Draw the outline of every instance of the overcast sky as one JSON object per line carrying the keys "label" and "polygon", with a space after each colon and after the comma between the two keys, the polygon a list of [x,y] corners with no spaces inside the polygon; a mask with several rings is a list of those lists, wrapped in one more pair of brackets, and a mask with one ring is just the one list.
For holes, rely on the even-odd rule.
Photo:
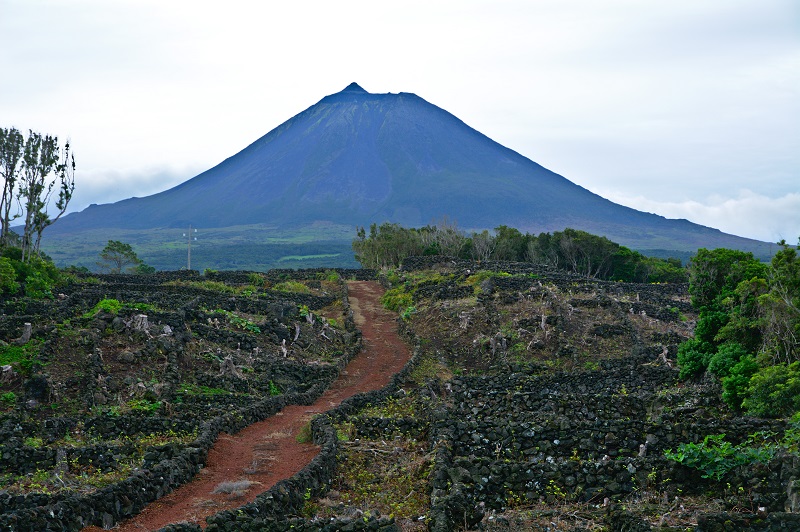
{"label": "overcast sky", "polygon": [[685,0],[355,1],[341,0],[276,2],[152,0],[0,0],[0,125],[71,138],[78,166],[72,210],[165,190],[221,162],[294,115],[354,81],[370,92],[412,92],[447,110],[491,138],[575,182],[618,203],[673,218],[684,218],[742,236],[795,243],[800,235],[800,3],[796,0]]}

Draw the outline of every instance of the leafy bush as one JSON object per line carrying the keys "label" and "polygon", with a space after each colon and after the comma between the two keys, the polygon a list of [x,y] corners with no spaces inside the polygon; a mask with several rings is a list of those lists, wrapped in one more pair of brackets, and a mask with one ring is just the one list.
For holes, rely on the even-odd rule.
{"label": "leafy bush", "polygon": [[728,313],[721,311],[707,311],[700,314],[695,331],[695,338],[702,342],[715,346],[718,344],[716,338],[719,332],[728,322],[730,317]]}
{"label": "leafy bush", "polygon": [[266,285],[266,279],[262,273],[252,272],[247,275],[248,283],[257,287]]}
{"label": "leafy bush", "polygon": [[160,401],[152,402],[146,399],[134,399],[129,401],[128,401],[127,405],[132,412],[138,412],[143,413],[147,415],[152,415],[160,409],[162,405]]}
{"label": "leafy bush", "polygon": [[317,273],[316,278],[320,280],[324,280],[330,282],[336,282],[340,281],[341,277],[340,277],[339,273],[334,270],[325,270],[327,271]]}
{"label": "leafy bush", "polygon": [[16,394],[13,392],[7,392],[0,395],[0,403],[7,406],[13,406],[16,404],[17,398]]}
{"label": "leafy bush", "polygon": [[115,315],[117,315],[122,308],[122,303],[116,299],[103,299],[96,304],[91,310],[84,315],[86,317],[93,317],[101,312],[106,312]]}
{"label": "leafy bush", "polygon": [[310,293],[310,289],[304,284],[300,282],[288,280],[275,284],[274,289],[282,292],[293,293],[299,293],[306,294]]}
{"label": "leafy bush", "polygon": [[764,439],[765,433],[756,433],[750,436],[746,443],[735,446],[724,440],[725,434],[707,435],[700,444],[690,443],[680,444],[676,451],[668,450],[664,452],[666,458],[691,468],[701,471],[703,478],[709,478],[719,481],[731,470],[742,465],[750,465],[757,462],[766,463],[774,456],[774,450],[768,446],[753,446],[755,441]]}
{"label": "leafy bush", "polygon": [[723,389],[722,398],[726,403],[735,408],[740,408],[744,399],[747,395],[752,375],[760,368],[753,355],[745,354],[739,360],[730,370],[730,374],[722,379],[722,385]]}
{"label": "leafy bush", "polygon": [[143,263],[136,265],[134,272],[137,274],[152,274],[156,272],[155,267]]}
{"label": "leafy bush", "polygon": [[232,312],[223,309],[219,309],[214,312],[223,314],[231,325],[238,328],[252,333],[259,334],[261,333],[260,328],[251,321],[245,318],[243,318]]}
{"label": "leafy bush", "polygon": [[747,352],[740,344],[734,343],[728,343],[720,346],[715,354],[710,359],[707,370],[721,379],[730,375],[731,370]]}
{"label": "leafy bush", "polygon": [[386,291],[386,293],[381,297],[381,302],[385,308],[397,312],[401,309],[405,309],[413,305],[413,297],[411,293],[406,292],[404,286],[400,286]]}
{"label": "leafy bush", "polygon": [[0,257],[0,293],[15,294],[19,289],[19,284],[16,280],[17,275],[12,263],[11,260],[6,257]]}
{"label": "leafy bush", "polygon": [[180,286],[224,293],[235,293],[234,288],[225,284],[224,282],[210,280],[198,281],[194,281],[174,280],[163,283],[168,286]]}
{"label": "leafy bush", "polygon": [[35,271],[26,277],[25,282],[25,296],[38,299],[49,299],[53,297],[52,291],[53,285],[52,280],[48,278],[39,271]]}
{"label": "leafy bush", "polygon": [[782,364],[761,368],[751,377],[747,395],[742,404],[749,413],[757,416],[777,418],[787,416],[800,411],[800,361],[788,365]]}
{"label": "leafy bush", "polygon": [[693,377],[703,373],[709,364],[712,354],[708,352],[702,342],[696,339],[690,339],[680,345],[678,349],[677,360],[680,367],[680,371],[679,375],[681,379],[685,379]]}

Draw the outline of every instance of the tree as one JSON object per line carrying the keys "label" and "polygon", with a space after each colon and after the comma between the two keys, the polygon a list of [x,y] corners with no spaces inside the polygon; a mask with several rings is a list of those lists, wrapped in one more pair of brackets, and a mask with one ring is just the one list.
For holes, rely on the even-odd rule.
{"label": "tree", "polygon": [[17,216],[11,217],[11,207],[13,203],[16,184],[20,167],[24,143],[23,135],[15,128],[0,128],[0,174],[3,179],[3,190],[0,199],[0,244],[9,245],[11,236],[10,223]]}
{"label": "tree", "polygon": [[689,290],[693,305],[700,310],[718,310],[722,308],[724,300],[731,296],[741,281],[757,278],[766,278],[767,266],[754,258],[753,253],[723,248],[709,250],[701,248],[691,260],[689,266],[690,283]]}
{"label": "tree", "polygon": [[450,256],[458,256],[463,248],[466,238],[462,231],[459,230],[455,221],[451,223],[446,216],[436,225],[434,232],[434,241],[438,249],[440,254]]}
{"label": "tree", "polygon": [[472,235],[472,240],[471,255],[474,260],[483,261],[488,261],[493,254],[496,246],[496,238],[489,233],[488,230],[484,230],[480,233],[474,232]]}
{"label": "tree", "polygon": [[102,269],[111,273],[118,274],[129,271],[133,269],[142,263],[132,248],[130,244],[110,239],[104,249],[100,252],[100,256],[103,261],[96,264]]}
{"label": "tree", "polygon": [[494,260],[513,261],[523,261],[528,248],[529,235],[523,235],[519,230],[504,225],[500,225],[494,229],[495,234],[493,256]]}
{"label": "tree", "polygon": [[[3,242],[7,244],[11,236],[9,225],[11,220],[10,209],[16,185],[16,198],[22,210],[25,219],[21,241],[22,260],[27,263],[34,255],[38,255],[43,231],[64,214],[71,199],[75,185],[74,181],[75,163],[68,141],[61,150],[57,137],[30,131],[27,139],[23,141],[21,135],[15,128],[2,131],[0,138],[0,159],[4,181],[3,197],[0,203],[0,217],[2,218]],[[48,212],[51,199],[58,189],[58,199],[55,204],[57,214],[53,219]]]}
{"label": "tree", "polygon": [[795,249],[782,241],[778,243],[784,248],[776,253],[772,260],[768,278],[769,292],[758,297],[758,303],[761,314],[761,325],[763,336],[762,354],[770,357],[773,363],[783,362],[790,363],[800,359],[800,260]]}

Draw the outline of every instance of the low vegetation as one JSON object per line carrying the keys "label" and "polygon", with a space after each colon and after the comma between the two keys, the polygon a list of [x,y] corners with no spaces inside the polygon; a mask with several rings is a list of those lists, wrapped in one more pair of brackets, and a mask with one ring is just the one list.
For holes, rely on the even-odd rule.
{"label": "low vegetation", "polygon": [[[783,477],[800,454],[800,358],[798,351],[800,280],[796,250],[784,244],[769,265],[732,250],[700,250],[684,271],[674,262],[657,263],[591,236],[569,231],[534,237],[505,228],[467,238],[446,228],[406,229],[383,226],[361,242],[377,265],[394,265],[379,272],[388,287],[381,303],[398,314],[415,347],[416,364],[391,396],[360,408],[338,424],[337,473],[320,497],[305,492],[301,515],[310,521],[391,517],[402,530],[426,530],[442,507],[456,513],[451,529],[520,530],[695,528],[702,518],[727,512],[735,528],[739,516],[782,510],[790,487]],[[22,261],[14,247],[1,251],[0,365],[9,367],[0,386],[0,445],[16,453],[66,451],[61,460],[28,467],[22,459],[0,471],[0,492],[52,495],[93,492],[149,466],[153,454],[193,446],[201,420],[231,414],[272,396],[308,389],[338,364],[347,347],[342,275],[331,270],[312,273],[164,272],[155,275],[90,277],[84,272],[61,272],[45,259]],[[453,256],[469,256],[476,240],[490,239],[490,252],[478,262],[461,262],[423,254],[457,249]],[[563,251],[565,238],[594,251],[571,263],[561,254],[542,260],[552,241]],[[261,487],[235,476],[216,489],[234,500]],[[430,238],[421,258],[383,255],[390,247],[411,253],[416,239]],[[70,458],[95,447],[114,459],[102,463]],[[522,241],[531,261],[499,262],[519,251]],[[297,440],[311,442],[311,426],[306,424]],[[32,324],[31,338],[23,338],[23,317]],[[413,241],[389,246],[389,236]],[[674,267],[682,273],[654,280]],[[608,269],[595,261],[610,254]]]}

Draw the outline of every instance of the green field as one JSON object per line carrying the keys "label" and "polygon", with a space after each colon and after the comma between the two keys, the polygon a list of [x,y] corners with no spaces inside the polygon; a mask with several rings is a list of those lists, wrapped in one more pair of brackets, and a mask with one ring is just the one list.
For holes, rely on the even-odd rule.
{"label": "green field", "polygon": [[[191,254],[191,268],[200,271],[205,269],[265,271],[272,268],[357,267],[350,244],[355,235],[355,227],[337,224],[318,223],[300,227],[280,227],[260,224],[218,228],[197,228],[197,232],[192,231]],[[58,266],[84,266],[95,272],[100,252],[110,239],[130,243],[139,257],[146,263],[160,270],[175,270],[188,267],[188,227],[138,230],[108,229],[82,232],[78,234],[61,234],[50,237],[45,233],[42,248]]]}

